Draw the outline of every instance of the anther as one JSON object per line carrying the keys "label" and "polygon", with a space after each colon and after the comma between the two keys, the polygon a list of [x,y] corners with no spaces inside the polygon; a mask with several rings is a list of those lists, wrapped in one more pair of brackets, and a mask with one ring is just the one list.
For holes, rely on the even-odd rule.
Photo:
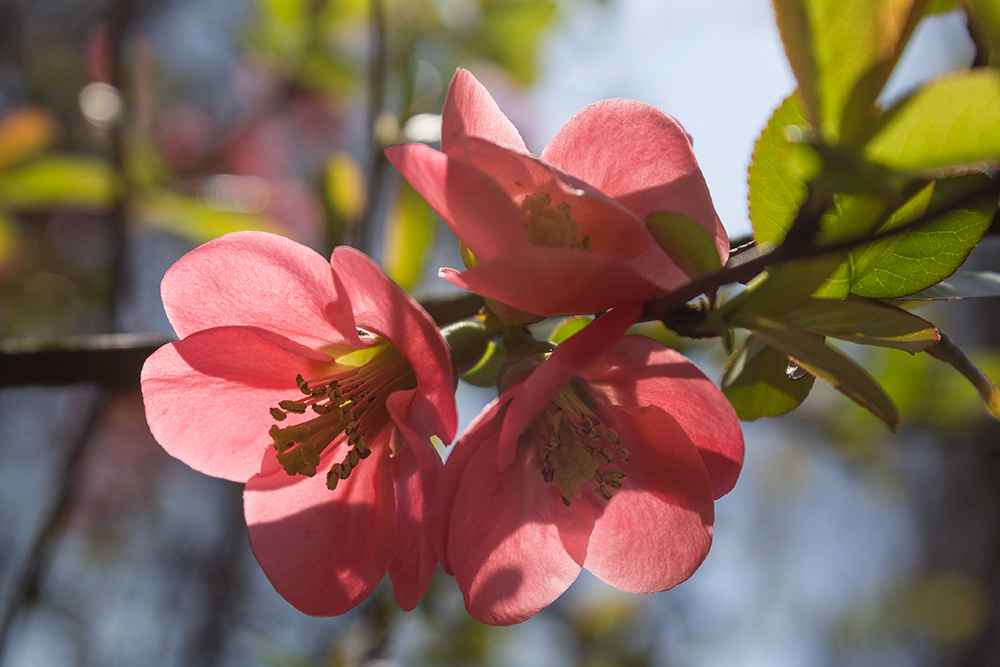
{"label": "anther", "polygon": [[610,500],[612,496],[611,492],[606,489],[603,485],[599,485],[595,490],[595,491],[600,497],[606,501]]}
{"label": "anther", "polygon": [[622,446],[618,446],[617,451],[617,455],[619,459],[623,462],[629,462],[629,453],[627,449]]}
{"label": "anther", "polygon": [[307,406],[303,403],[297,401],[287,400],[279,401],[279,407],[285,411],[300,414],[304,414]]}
{"label": "anther", "polygon": [[270,413],[273,418],[278,421],[283,421],[286,417],[286,413],[278,408],[272,407],[270,409]]}

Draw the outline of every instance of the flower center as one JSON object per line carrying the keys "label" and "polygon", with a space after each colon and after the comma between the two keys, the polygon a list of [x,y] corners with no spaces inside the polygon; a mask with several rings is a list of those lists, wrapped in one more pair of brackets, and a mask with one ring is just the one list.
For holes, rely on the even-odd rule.
{"label": "flower center", "polygon": [[581,495],[580,485],[589,481],[593,486],[596,494],[607,502],[612,496],[612,491],[620,489],[625,475],[619,466],[628,462],[630,453],[619,443],[616,431],[604,425],[591,408],[592,402],[584,389],[572,381],[556,395],[546,409],[532,423],[539,437],[540,453],[543,463],[541,473],[544,480],[555,485],[561,491],[564,504],[570,505],[573,497]]}
{"label": "flower center", "polygon": [[272,425],[268,433],[272,437],[278,461],[289,475],[315,476],[322,456],[332,443],[340,441],[345,436],[350,448],[342,462],[334,463],[326,478],[329,490],[335,489],[339,481],[347,478],[360,461],[371,454],[370,444],[390,421],[385,401],[393,391],[416,388],[416,379],[411,367],[389,343],[383,342],[339,357],[336,361],[337,371],[328,376],[307,380],[300,375],[296,376],[295,381],[302,395],[291,399],[280,401],[277,407],[270,408],[270,414],[278,422],[284,421],[290,414],[305,414],[310,410],[316,417],[287,427]]}
{"label": "flower center", "polygon": [[564,201],[552,207],[550,195],[543,193],[528,195],[520,204],[520,209],[525,218],[525,225],[530,243],[536,246],[554,246],[588,250],[592,250],[589,235],[578,240],[579,225],[570,215],[572,210],[570,204]]}

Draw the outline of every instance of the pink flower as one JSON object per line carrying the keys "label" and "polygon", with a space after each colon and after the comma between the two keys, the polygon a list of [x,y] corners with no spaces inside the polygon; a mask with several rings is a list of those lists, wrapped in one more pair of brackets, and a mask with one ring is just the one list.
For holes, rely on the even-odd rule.
{"label": "pink flower", "polygon": [[441,276],[454,284],[519,310],[544,315],[600,312],[619,304],[648,301],[691,280],[656,243],[645,227],[645,216],[660,210],[681,213],[701,224],[716,242],[722,261],[728,257],[729,243],[692,150],[688,135],[673,118],[646,104],[620,99],[604,101],[587,107],[563,126],[538,158],[529,154],[520,135],[485,89],[469,72],[459,69],[451,82],[443,112],[442,152],[419,143],[388,147],[385,155],[458,236],[474,258],[465,272],[442,268]]}
{"label": "pink flower", "polygon": [[167,315],[181,340],[161,348],[147,360],[141,377],[148,424],[159,443],[172,455],[205,474],[245,483],[245,511],[252,549],[272,584],[292,605],[311,615],[343,614],[368,596],[388,570],[399,605],[408,611],[425,593],[437,564],[424,530],[430,493],[442,463],[428,439],[433,433],[450,442],[457,424],[449,350],[431,318],[366,256],[345,246],[336,249],[329,263],[310,249],[278,236],[249,231],[225,236],[188,253],[167,272],[161,287]]}
{"label": "pink flower", "polygon": [[521,622],[555,600],[585,568],[615,588],[638,593],[664,591],[689,578],[707,555],[711,542],[715,500],[733,489],[743,463],[743,438],[735,412],[717,387],[680,354],[644,337],[619,336],[635,317],[635,312],[610,312],[560,346],[529,377],[488,406],[458,441],[435,490],[432,538],[443,567],[457,579],[469,614],[483,622],[500,625]]}

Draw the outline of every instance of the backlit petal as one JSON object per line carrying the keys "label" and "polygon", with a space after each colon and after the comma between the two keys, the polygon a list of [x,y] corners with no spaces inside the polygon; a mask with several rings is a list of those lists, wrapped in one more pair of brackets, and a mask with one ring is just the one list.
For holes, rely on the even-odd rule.
{"label": "backlit petal", "polygon": [[453,507],[448,545],[448,557],[470,616],[495,626],[521,622],[552,602],[575,580],[586,557],[587,546],[594,519],[590,504],[582,500],[567,507],[563,504],[559,490],[543,480],[536,446],[522,446],[513,464],[501,471],[496,468],[496,439],[495,435],[481,444],[467,461]]}
{"label": "backlit petal", "polygon": [[393,481],[398,532],[396,556],[389,568],[396,600],[402,609],[409,611],[422,599],[432,579],[437,563],[429,541],[428,526],[431,494],[442,467],[441,458],[427,439],[401,425],[406,423],[398,417],[409,403],[411,392],[398,392],[389,397],[387,406],[397,428],[392,437],[395,441],[391,447],[394,451],[389,463]]}
{"label": "backlit petal", "polygon": [[298,396],[295,375],[316,376],[324,374],[330,363],[329,358],[277,336],[245,327],[222,327],[195,333],[180,341],[163,346],[148,358],[143,367],[141,381],[147,420],[154,437],[168,453],[202,473],[242,482],[258,472],[262,455],[271,442],[268,431],[274,420],[268,411],[280,401]]}
{"label": "backlit petal", "polygon": [[706,182],[695,157],[687,134],[676,120],[652,106],[631,100],[614,99],[600,102],[585,108],[564,125],[544,150],[541,157],[566,172],[592,185],[629,208],[642,220],[654,211],[672,211],[681,213],[701,224],[716,241],[722,260],[728,257],[728,238],[715,210]]}
{"label": "backlit petal", "polygon": [[333,461],[332,456],[315,476],[287,484],[288,477],[271,455],[265,457],[261,472],[248,481],[244,495],[244,506],[253,552],[272,585],[290,603],[304,613],[317,616],[330,616],[346,612],[368,596],[384,576],[396,553],[395,505],[388,447],[382,442],[372,448],[373,454],[354,469],[349,478],[340,482],[333,492],[326,487],[325,474]]}
{"label": "backlit petal", "polygon": [[621,304],[644,302],[660,295],[659,289],[633,272],[624,261],[607,255],[560,247],[526,247],[508,253],[462,272],[441,268],[439,275],[450,283],[527,312],[550,316],[600,312]]}
{"label": "backlit petal", "polygon": [[619,440],[630,451],[628,464],[618,464],[626,474],[620,490],[615,491],[607,503],[590,493],[597,515],[584,567],[607,583],[621,590],[638,593],[651,593],[669,589],[690,577],[706,557],[711,546],[714,509],[710,483],[700,456],[677,422],[658,408],[634,409],[606,406],[598,408],[598,416],[618,432]]}
{"label": "backlit petal", "polygon": [[449,86],[442,115],[442,151],[461,157],[464,149],[464,137],[478,137],[516,150],[528,152],[524,142],[516,128],[500,110],[493,98],[481,83],[468,70],[458,69]]}
{"label": "backlit petal", "polygon": [[715,499],[727,494],[735,485],[743,464],[744,444],[740,423],[730,403],[712,381],[679,353],[642,336],[628,336],[618,342],[602,356],[580,370],[580,375],[605,393],[612,403],[629,406],[658,406],[674,418],[697,447],[710,477]]}
{"label": "backlit petal", "polygon": [[380,268],[367,256],[352,248],[342,246],[335,249],[331,260],[334,270],[343,281],[357,324],[388,339],[412,367],[417,380],[417,389],[406,413],[410,426],[426,439],[435,434],[446,442],[452,442],[457,428],[457,415],[454,398],[454,382],[449,350],[436,324],[419,304],[388,278]]}
{"label": "backlit petal", "polygon": [[161,285],[161,294],[167,315],[178,336],[182,338],[196,331],[219,326],[250,326],[280,332],[287,337],[314,348],[337,343],[357,344],[350,310],[339,303],[329,264],[323,257],[305,246],[280,236],[258,232],[238,232],[218,238],[195,249],[176,262],[166,273]]}
{"label": "backlit petal", "polygon": [[487,174],[476,167],[422,144],[404,144],[388,147],[384,153],[392,164],[466,245],[480,259],[490,259],[506,251],[528,245],[528,239],[524,227],[524,218],[510,197]]}

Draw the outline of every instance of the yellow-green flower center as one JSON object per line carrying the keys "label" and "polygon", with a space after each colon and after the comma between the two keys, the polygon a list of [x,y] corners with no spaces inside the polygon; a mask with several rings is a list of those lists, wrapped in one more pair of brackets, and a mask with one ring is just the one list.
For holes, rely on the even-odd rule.
{"label": "yellow-green flower center", "polygon": [[532,424],[539,443],[543,479],[559,488],[564,504],[570,505],[573,497],[581,497],[581,484],[589,482],[593,485],[595,493],[605,501],[610,500],[613,491],[621,488],[626,473],[620,468],[630,460],[628,450],[619,443],[616,431],[603,423],[593,410],[593,403],[585,390],[574,381],[562,389]]}
{"label": "yellow-green flower center", "polygon": [[572,206],[565,201],[553,206],[549,194],[539,193],[527,196],[520,204],[520,209],[525,219],[525,225],[530,243],[536,246],[545,246],[564,247],[591,250],[591,243],[589,237],[578,238],[579,226],[577,222],[572,216]]}
{"label": "yellow-green flower center", "polygon": [[335,370],[331,375],[308,380],[299,375],[294,379],[302,395],[281,402],[269,411],[277,422],[285,421],[289,415],[316,414],[314,418],[289,426],[272,425],[269,431],[276,451],[277,460],[289,475],[314,476],[325,452],[334,444],[346,438],[349,449],[342,462],[334,463],[327,476],[327,487],[333,491],[340,480],[347,478],[360,461],[371,454],[370,445],[390,420],[385,401],[393,391],[416,388],[416,379],[411,367],[394,347],[385,341],[338,357]]}

